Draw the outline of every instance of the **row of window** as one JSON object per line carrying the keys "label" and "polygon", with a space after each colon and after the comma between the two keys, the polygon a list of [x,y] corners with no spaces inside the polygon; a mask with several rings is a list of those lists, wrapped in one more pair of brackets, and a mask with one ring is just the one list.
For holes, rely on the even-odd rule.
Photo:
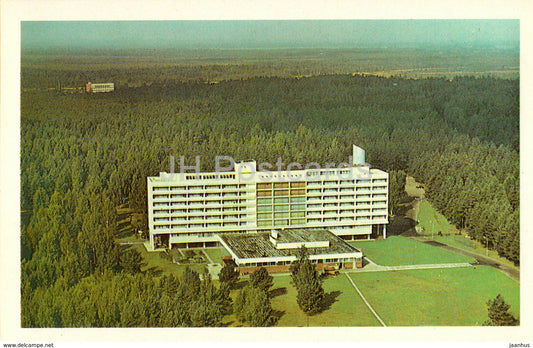
{"label": "row of window", "polygon": [[362,209],[336,209],[332,207],[332,209],[317,210],[313,211],[314,210],[307,211],[307,215],[309,216],[313,215],[330,214],[328,215],[335,214],[359,214],[382,213],[386,213],[387,209],[386,208]]}
{"label": "row of window", "polygon": [[240,197],[250,195],[246,193],[235,192],[237,193],[225,193],[221,194],[217,193],[199,194],[177,194],[173,195],[161,194],[154,194],[152,198],[156,201],[160,201],[169,200],[179,202],[186,202],[199,199],[204,200],[219,200],[222,198],[224,199],[234,197]]}
{"label": "row of window", "polygon": [[267,204],[278,204],[299,203],[305,203],[307,198],[303,197],[286,197],[284,198],[273,198],[275,199],[269,198],[257,198],[257,203],[258,205]]}
{"label": "row of window", "polygon": [[174,233],[169,235],[173,237],[184,236],[189,236],[206,237],[210,237],[214,235],[214,233],[210,232],[203,232],[199,233]]}
{"label": "row of window", "polygon": [[312,224],[313,223],[329,222],[348,221],[357,221],[378,220],[383,220],[387,218],[387,216],[385,215],[376,215],[372,216],[360,216],[352,217],[354,216],[340,217],[308,217],[307,222]]}
{"label": "row of window", "polygon": [[222,207],[208,208],[185,209],[154,209],[154,215],[161,214],[177,214],[198,213],[202,213],[204,212],[213,214],[217,214],[220,212],[231,212],[245,210],[247,209],[243,207],[238,206],[236,207],[228,207],[220,208]]}
{"label": "row of window", "polygon": [[258,220],[257,222],[257,226],[259,227],[274,226],[288,226],[293,225],[297,226],[304,225],[306,224],[306,220],[305,218],[303,219],[289,219],[267,220]]}
{"label": "row of window", "polygon": [[240,214],[242,215],[228,215],[202,216],[198,216],[176,217],[171,217],[173,218],[165,217],[158,217],[154,218],[154,223],[173,221],[171,222],[180,221],[184,221],[207,220],[227,220],[244,219],[248,216],[244,214]]}
{"label": "row of window", "polygon": [[[256,189],[279,188],[304,188],[308,185],[333,185],[351,183],[351,184],[380,183],[386,183],[387,179],[383,178],[375,179],[345,179],[347,180],[342,179],[336,180],[313,180],[306,183],[305,181],[256,183]],[[186,184],[182,185],[156,186],[151,187],[153,191],[193,190],[229,189],[238,188],[246,188],[247,184],[217,184],[195,185],[189,185]],[[223,179],[234,179],[236,178],[235,174],[229,173],[225,174],[186,174],[186,180]],[[320,174],[325,175],[327,171],[321,171]],[[336,173],[331,171],[327,174],[333,175]],[[340,173],[344,175],[348,173]],[[312,174],[318,174],[317,172]]]}
{"label": "row of window", "polygon": [[343,207],[364,207],[378,205],[385,205],[388,203],[385,201],[381,200],[379,201],[360,201],[354,204],[353,202],[328,202],[312,203],[308,203],[307,205],[307,209],[318,209],[332,207],[338,207],[336,206]]}
{"label": "row of window", "polygon": [[202,206],[210,204],[223,205],[244,204],[249,200],[245,199],[225,199],[218,201],[204,201],[206,200],[198,201],[176,202],[154,202],[153,205],[155,207],[172,207],[193,206]]}
{"label": "row of window", "polygon": [[305,188],[306,185],[305,182],[276,182],[274,183],[257,183],[256,186],[257,189],[270,189],[275,188],[273,189],[284,188]]}
{"label": "row of window", "polygon": [[186,180],[199,180],[228,179],[235,179],[237,175],[233,174],[189,174],[191,175],[186,175]]}
{"label": "row of window", "polygon": [[278,190],[258,190],[257,192],[257,196],[260,197],[282,196],[289,196],[289,192],[291,196],[303,196],[307,193],[305,189],[280,189]]}
{"label": "row of window", "polygon": [[198,223],[167,225],[155,225],[154,230],[177,229],[189,229],[202,228],[227,227],[242,226],[246,226],[248,222],[242,221],[237,222],[233,222],[215,223]]}
{"label": "row of window", "polygon": [[304,204],[285,204],[281,205],[263,205],[257,206],[257,211],[260,212],[283,211],[294,211],[298,210],[305,211],[306,209],[306,205]]}
{"label": "row of window", "polygon": [[225,189],[223,190],[230,189],[243,189],[247,187],[247,184],[213,184],[211,185],[192,185],[170,186],[166,186],[162,187],[160,186],[151,188],[154,191],[172,191],[179,190],[177,191],[190,190],[204,190]]}
{"label": "row of window", "polygon": [[291,212],[279,212],[271,213],[273,212],[265,213],[258,213],[257,215],[257,219],[269,219],[276,218],[274,219],[286,218],[290,218],[288,217],[295,218],[300,218],[305,217],[305,212],[303,211],[299,211],[293,212],[295,211]]}
{"label": "row of window", "polygon": [[383,198],[387,197],[387,193],[375,193],[373,194],[360,194],[352,195],[348,194],[332,195],[331,194],[320,196],[311,196],[307,197],[307,201],[333,200],[351,200],[355,199],[376,198]]}
{"label": "row of window", "polygon": [[[270,266],[274,266],[291,265],[293,261],[278,261],[276,262],[261,262],[249,263],[245,263],[238,265],[241,267],[255,267]],[[319,259],[321,260],[313,259],[309,261],[314,264],[321,263],[335,263],[350,262],[354,262],[356,258],[332,258],[328,259]]]}
{"label": "row of window", "polygon": [[257,220],[257,227],[272,226],[302,225],[308,224],[321,223],[342,222],[359,221],[382,220],[386,219],[386,215],[379,215],[371,217],[370,216],[346,217],[310,217],[306,219],[304,218],[293,218],[275,219],[269,218],[267,219]]}
{"label": "row of window", "polygon": [[339,178],[341,179],[331,180],[316,180],[308,181],[307,184],[309,186],[332,185],[354,184],[357,185],[371,184],[382,183],[386,183],[387,179],[382,178],[378,179],[353,179],[345,178],[347,179]]}

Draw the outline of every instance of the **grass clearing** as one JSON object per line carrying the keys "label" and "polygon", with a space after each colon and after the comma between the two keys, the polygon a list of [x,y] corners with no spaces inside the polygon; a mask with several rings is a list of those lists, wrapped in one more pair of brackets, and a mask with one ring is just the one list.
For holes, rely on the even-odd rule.
{"label": "grass clearing", "polygon": [[458,229],[453,225],[426,200],[421,200],[419,207],[418,217],[420,229],[422,234],[429,235],[433,235],[437,236],[439,231],[443,234],[456,234]]}
{"label": "grass clearing", "polygon": [[507,303],[511,305],[511,311],[515,316],[519,316],[520,310],[520,284],[495,269],[485,266],[464,268],[417,270],[386,272],[350,273],[350,275],[375,310],[389,326],[466,326],[481,325],[487,318],[487,309],[486,302],[501,293]]}
{"label": "grass clearing", "polygon": [[355,241],[348,243],[358,248],[362,249],[364,255],[374,262],[380,265],[392,266],[397,265],[430,264],[447,263],[475,262],[471,258],[448,251],[426,244],[418,242],[402,236],[393,236],[383,240]]}
{"label": "grass clearing", "polygon": [[224,256],[228,256],[230,255],[225,248],[221,247],[216,247],[218,248],[204,248],[205,253],[207,253],[214,263],[218,263],[222,264],[222,257]]}
{"label": "grass clearing", "polygon": [[291,278],[288,274],[287,276],[275,276],[272,291],[275,296],[272,299],[272,306],[274,310],[281,311],[282,315],[277,325],[281,327],[304,326],[308,324],[313,327],[320,326],[381,326],[377,320],[366,306],[346,277],[343,275],[325,278],[323,282],[323,287],[325,291],[326,297],[325,305],[326,309],[322,312],[313,316],[307,317],[300,309],[296,301],[296,297],[297,291],[291,283]]}
{"label": "grass clearing", "polygon": [[[418,218],[420,226],[424,227],[424,230],[420,229],[419,233],[438,242],[482,255],[486,255],[486,247],[481,243],[471,239],[464,234],[457,234],[457,229],[446,220],[444,216],[437,211],[431,204],[429,201],[424,200],[420,202]],[[501,263],[520,269],[514,265],[514,263],[498,255],[497,251],[493,250],[489,250],[487,255]],[[442,231],[443,235],[439,236],[437,231]],[[432,220],[433,222],[434,230],[432,230]]]}
{"label": "grass clearing", "polygon": [[178,265],[167,258],[166,253],[162,251],[150,252],[147,251],[143,244],[134,244],[130,246],[130,247],[138,251],[141,255],[144,263],[140,271],[146,271],[151,273],[155,276],[161,276],[165,274],[174,274],[181,276],[188,265],[191,269],[201,273],[205,267],[205,264],[201,263],[201,264]]}

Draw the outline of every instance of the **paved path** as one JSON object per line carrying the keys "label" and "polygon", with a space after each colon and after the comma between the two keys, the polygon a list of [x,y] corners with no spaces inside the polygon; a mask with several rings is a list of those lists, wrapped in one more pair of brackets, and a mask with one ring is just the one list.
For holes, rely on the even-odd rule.
{"label": "paved path", "polygon": [[122,245],[130,245],[139,244],[143,244],[146,242],[142,241],[134,241],[132,242],[121,242],[117,244]]}
{"label": "paved path", "polygon": [[479,263],[479,265],[484,265],[489,266],[495,268],[499,270],[513,279],[519,282],[520,280],[520,271],[513,267],[505,264],[503,264],[492,258],[476,253],[465,250],[451,246],[438,242],[426,237],[420,236],[412,236],[411,239],[450,251],[463,255],[476,259]]}
{"label": "paved path", "polygon": [[207,269],[211,276],[211,279],[218,279],[219,274],[222,267],[220,264],[212,263],[208,264],[207,265]]}
{"label": "paved path", "polygon": [[202,249],[201,250],[206,257],[209,262],[209,263],[213,264],[215,263],[205,251],[206,250]]}
{"label": "paved path", "polygon": [[366,299],[362,293],[358,288],[352,278],[346,273],[345,274],[346,276],[352,285],[356,290],[367,306],[377,319],[382,325],[382,326],[386,327],[386,325],[384,322],[376,312]]}
{"label": "paved path", "polygon": [[414,270],[419,269],[430,269],[449,268],[470,267],[473,265],[469,263],[454,263],[432,264],[423,264],[407,265],[387,266],[379,265],[373,262],[369,259],[365,257],[368,262],[364,267],[359,269],[346,270],[343,272],[350,273],[370,272],[389,271]]}

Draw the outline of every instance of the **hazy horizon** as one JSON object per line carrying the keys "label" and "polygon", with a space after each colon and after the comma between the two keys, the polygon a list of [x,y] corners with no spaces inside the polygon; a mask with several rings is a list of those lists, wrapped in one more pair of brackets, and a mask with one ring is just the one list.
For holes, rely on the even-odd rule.
{"label": "hazy horizon", "polygon": [[487,48],[520,48],[520,20],[290,20],[263,20],[257,21],[225,20],[221,21],[27,21],[21,22],[21,49],[168,49],[172,48],[201,49],[216,49],[341,48],[464,47]]}

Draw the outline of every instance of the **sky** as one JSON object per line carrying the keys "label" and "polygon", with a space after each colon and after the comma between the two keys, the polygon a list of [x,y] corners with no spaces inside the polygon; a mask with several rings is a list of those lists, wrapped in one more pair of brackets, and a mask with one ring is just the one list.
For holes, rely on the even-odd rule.
{"label": "sky", "polygon": [[21,22],[21,40],[22,48],[87,48],[93,49],[121,48],[294,48],[313,47],[336,48],[444,46],[504,47],[519,47],[520,27],[520,20],[282,20],[265,21],[225,20],[221,21],[43,21]]}

